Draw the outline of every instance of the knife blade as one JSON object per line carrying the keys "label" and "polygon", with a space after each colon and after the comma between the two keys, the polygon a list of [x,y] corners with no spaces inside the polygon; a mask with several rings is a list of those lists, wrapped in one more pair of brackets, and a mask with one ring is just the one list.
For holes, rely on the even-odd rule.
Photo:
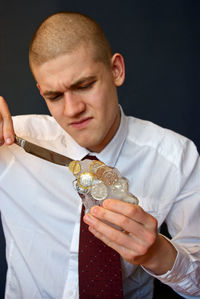
{"label": "knife blade", "polygon": [[16,136],[15,139],[15,143],[24,149],[26,152],[43,159],[56,164],[64,166],[68,166],[73,160],[72,159],[60,154],[45,148],[37,145],[26,140],[20,137]]}
{"label": "knife blade", "polygon": [[[99,167],[104,167],[104,171],[106,169],[107,174],[106,178],[103,178],[103,173],[99,181],[95,173],[88,172],[88,170],[84,170],[83,161],[75,161],[70,158],[45,148],[32,143],[20,137],[16,136],[15,139],[15,143],[19,146],[23,148],[26,152],[35,156],[56,164],[64,166],[69,166],[70,171],[76,176],[76,166],[79,172],[78,177],[73,183],[76,190],[79,194],[83,194],[85,199],[83,203],[85,207],[85,213],[88,212],[93,205],[97,205],[97,200],[101,205],[101,202],[107,198],[110,198],[114,196],[114,198],[123,200],[123,201],[135,204],[138,204],[138,199],[134,195],[129,192],[129,185],[128,181],[124,176],[123,178],[118,170],[117,173],[117,181],[116,194],[114,193],[112,188],[116,181],[111,182],[114,174],[116,178],[115,168],[106,167],[103,162]],[[103,194],[101,189],[98,184],[100,181],[104,185],[103,190]],[[88,186],[88,175],[90,179],[95,177],[95,180],[92,179]],[[98,187],[95,189],[92,192],[92,187]],[[72,166],[68,165],[73,161],[74,161]],[[86,182],[86,186],[82,185]],[[106,196],[102,198],[102,194]],[[92,163],[91,160],[87,160]],[[119,182],[121,178],[122,182]],[[106,194],[104,194],[106,189]]]}

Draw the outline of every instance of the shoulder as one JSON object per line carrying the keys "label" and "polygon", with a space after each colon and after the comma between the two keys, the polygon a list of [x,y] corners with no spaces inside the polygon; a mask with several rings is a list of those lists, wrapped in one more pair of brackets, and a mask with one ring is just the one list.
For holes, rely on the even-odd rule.
{"label": "shoulder", "polygon": [[176,166],[180,165],[183,158],[194,155],[197,158],[198,154],[196,147],[191,140],[173,131],[159,126],[149,121],[143,120],[136,118],[132,117],[128,117],[128,134],[127,138],[128,142],[140,148],[147,147],[151,153],[153,150],[158,155],[159,155],[169,162]]}
{"label": "shoulder", "polygon": [[52,116],[46,115],[41,115],[22,115],[13,117],[14,128],[16,135],[22,138],[26,139],[31,142],[50,149],[55,151],[57,150],[62,153],[65,148],[67,143],[71,142],[71,138],[59,125]]}
{"label": "shoulder", "polygon": [[32,139],[47,139],[52,137],[50,136],[55,136],[61,129],[54,119],[54,118],[48,115],[43,115],[31,114],[29,115],[24,115],[14,116],[13,119],[15,133],[21,137],[29,137]]}
{"label": "shoulder", "polygon": [[69,139],[71,142],[71,137],[64,131],[52,116],[46,115],[32,114],[34,115],[25,115],[15,116],[13,117],[14,129],[17,136],[24,138],[31,142],[36,143],[43,146],[48,143],[50,143],[52,147],[53,142],[58,142],[62,139],[66,139],[66,143]]}
{"label": "shoulder", "polygon": [[68,156],[73,157],[73,153],[79,152],[79,146],[72,138],[56,121],[52,116],[46,115],[32,114],[34,115],[22,115],[13,117],[14,128],[16,135],[38,145],[45,147],[49,149]]}

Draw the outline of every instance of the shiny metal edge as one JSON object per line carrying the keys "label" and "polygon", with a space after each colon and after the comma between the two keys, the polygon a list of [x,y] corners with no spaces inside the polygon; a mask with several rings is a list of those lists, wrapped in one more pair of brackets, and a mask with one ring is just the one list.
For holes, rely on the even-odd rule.
{"label": "shiny metal edge", "polygon": [[23,139],[17,136],[15,136],[15,143],[23,148],[25,147],[26,140]]}
{"label": "shiny metal edge", "polygon": [[15,139],[15,143],[21,147],[28,153],[33,155],[37,157],[50,162],[56,164],[68,167],[71,161],[73,161],[74,160],[70,158],[55,152],[45,148],[32,143],[20,137],[16,136]]}

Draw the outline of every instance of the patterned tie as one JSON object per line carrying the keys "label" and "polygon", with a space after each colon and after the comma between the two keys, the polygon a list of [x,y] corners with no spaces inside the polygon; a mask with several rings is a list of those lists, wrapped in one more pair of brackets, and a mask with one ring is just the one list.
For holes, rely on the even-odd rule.
{"label": "patterned tie", "polygon": [[[100,299],[123,298],[122,281],[120,255],[115,251],[111,248],[106,245],[101,241],[92,235],[88,230],[88,225],[84,223],[83,219],[84,213],[84,206],[82,206],[81,220],[80,229],[79,252],[79,297],[82,299],[87,299],[98,298]],[[91,159],[95,159],[97,158],[92,156],[88,156],[84,158]]]}

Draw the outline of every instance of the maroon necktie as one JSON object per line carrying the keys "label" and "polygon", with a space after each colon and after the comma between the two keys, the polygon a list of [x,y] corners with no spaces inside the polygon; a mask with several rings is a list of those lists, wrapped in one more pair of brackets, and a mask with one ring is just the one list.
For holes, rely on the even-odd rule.
{"label": "maroon necktie", "polygon": [[[116,251],[106,245],[101,241],[95,237],[88,230],[88,225],[84,223],[83,219],[84,213],[84,206],[82,206],[81,220],[80,229],[79,252],[79,296],[81,299],[102,298],[106,299],[117,298],[123,298],[122,281],[121,267],[120,256]],[[86,159],[95,159],[97,158],[90,156]]]}

